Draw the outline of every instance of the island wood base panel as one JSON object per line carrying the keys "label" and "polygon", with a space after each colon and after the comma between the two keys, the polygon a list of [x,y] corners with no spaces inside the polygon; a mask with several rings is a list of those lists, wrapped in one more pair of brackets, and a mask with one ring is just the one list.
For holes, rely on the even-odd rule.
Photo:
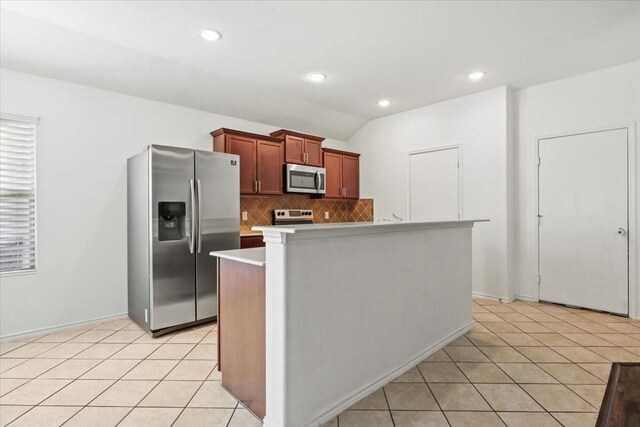
{"label": "island wood base panel", "polygon": [[219,311],[218,322],[218,343],[219,359],[218,368],[222,373],[222,385],[235,396],[257,416],[263,420],[266,411],[265,390],[265,268],[227,259],[218,259],[218,284]]}

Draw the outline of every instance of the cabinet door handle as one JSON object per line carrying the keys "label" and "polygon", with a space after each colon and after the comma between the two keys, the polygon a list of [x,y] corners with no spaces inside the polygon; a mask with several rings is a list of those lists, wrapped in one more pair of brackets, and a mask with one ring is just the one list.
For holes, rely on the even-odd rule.
{"label": "cabinet door handle", "polygon": [[261,192],[261,181],[258,181],[258,192]]}
{"label": "cabinet door handle", "polygon": [[256,192],[257,194],[258,190],[258,181],[254,181],[254,192]]}

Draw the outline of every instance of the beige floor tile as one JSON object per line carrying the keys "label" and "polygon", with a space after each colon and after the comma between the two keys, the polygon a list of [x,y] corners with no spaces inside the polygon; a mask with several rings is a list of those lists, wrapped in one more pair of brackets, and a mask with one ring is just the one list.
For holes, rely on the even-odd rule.
{"label": "beige floor tile", "polygon": [[72,381],[68,380],[55,380],[35,379],[13,390],[0,398],[0,404],[5,405],[36,405],[38,404],[64,387]]}
{"label": "beige floor tile", "polygon": [[216,365],[216,361],[190,360],[184,360],[179,362],[171,372],[166,377],[167,380],[199,380],[204,381],[210,374]]}
{"label": "beige floor tile", "polygon": [[567,338],[573,341],[581,346],[614,346],[611,343],[595,335],[587,333],[582,333],[580,334],[562,334]]}
{"label": "beige floor tile", "polygon": [[390,410],[439,410],[438,406],[427,385],[423,383],[390,383],[385,386],[384,389]]}
{"label": "beige floor tile", "polygon": [[447,355],[443,349],[440,349],[435,352],[428,357],[423,361],[428,362],[438,362],[451,361],[451,358]]}
{"label": "beige floor tile", "polygon": [[[588,347],[588,350],[601,356],[607,360],[613,362],[640,362],[640,355],[630,352],[622,348],[618,347]],[[598,362],[595,360],[584,360],[583,362]]]}
{"label": "beige floor tile", "polygon": [[42,374],[39,378],[62,379],[76,379],[100,363],[100,360],[92,359],[69,359]]}
{"label": "beige floor tile", "polygon": [[554,313],[553,316],[565,322],[571,323],[574,322],[583,322],[584,318],[576,314],[572,313]]}
{"label": "beige floor tile", "polygon": [[530,313],[526,316],[533,320],[537,322],[557,322],[561,321],[561,320],[549,314],[543,313]]}
{"label": "beige floor tile", "polygon": [[31,406],[3,406],[0,409],[0,426],[4,427],[17,418],[28,411],[33,407]]}
{"label": "beige floor tile", "polygon": [[493,363],[475,363],[458,363],[458,365],[468,379],[473,383],[512,383],[512,380],[497,366]]}
{"label": "beige floor tile", "polygon": [[19,365],[20,365],[29,360],[29,359],[20,358],[4,359],[0,358],[0,378],[4,378],[5,377],[4,372],[8,371]]}
{"label": "beige floor tile", "polygon": [[498,333],[497,335],[511,346],[541,346],[542,344],[538,341],[527,334],[523,333]]}
{"label": "beige floor tile", "polygon": [[564,385],[540,384],[526,384],[522,386],[529,395],[530,395],[549,412],[560,412],[564,411],[577,412],[591,412],[596,410],[593,407]]}
{"label": "beige floor tile", "polygon": [[502,303],[501,304],[493,305],[486,307],[490,312],[497,313],[513,313],[514,311],[508,304]]}
{"label": "beige floor tile", "polygon": [[3,358],[32,358],[37,356],[59,345],[58,343],[39,343],[29,343],[19,347],[3,355]]}
{"label": "beige floor tile", "polygon": [[120,379],[140,362],[137,360],[105,360],[86,373],[80,378],[84,379]]}
{"label": "beige floor tile", "polygon": [[595,334],[596,333],[615,333],[616,331],[602,324],[594,322],[585,322],[583,323],[573,323],[573,326],[577,327],[587,332]]}
{"label": "beige floor tile", "polygon": [[145,396],[157,385],[159,381],[151,380],[119,380],[90,403],[90,406],[132,407],[140,403]]}
{"label": "beige floor tile", "polygon": [[198,381],[169,381],[165,380],[160,382],[142,401],[138,406],[145,407],[145,406],[156,407],[185,407],[200,387],[202,383]]}
{"label": "beige floor tile", "polygon": [[493,313],[474,313],[473,316],[474,319],[484,324],[486,322],[503,322],[503,320],[495,314]]}
{"label": "beige floor tile", "polygon": [[539,364],[539,367],[543,369],[563,384],[602,384],[603,380],[593,375],[579,366],[572,364]]}
{"label": "beige floor tile", "polygon": [[[622,347],[640,347],[640,340],[624,334],[595,334],[600,338],[614,345]],[[589,345],[598,345],[596,344],[586,344]]]}
{"label": "beige floor tile", "polygon": [[65,361],[61,359],[30,359],[19,364],[15,367],[7,370],[2,373],[2,378],[35,378],[41,375],[47,371]]}
{"label": "beige floor tile", "polygon": [[114,359],[135,359],[139,360],[144,359],[159,348],[161,344],[129,344],[121,350],[114,354],[111,358]]}
{"label": "beige floor tile", "polygon": [[53,406],[82,406],[86,405],[92,400],[112,385],[114,381],[112,380],[76,380],[50,397],[42,403],[42,405]]}
{"label": "beige floor tile", "polygon": [[503,321],[492,321],[490,322],[482,322],[483,325],[493,333],[521,333],[521,331],[514,326],[507,322]]}
{"label": "beige floor tile", "polygon": [[602,363],[607,362],[607,359],[593,352],[586,348],[582,347],[550,347],[555,351],[559,353],[571,361],[575,363]]}
{"label": "beige floor tile", "polygon": [[99,343],[93,345],[85,350],[75,355],[74,358],[89,359],[105,359],[111,356],[120,350],[125,347],[125,344],[107,343]]}
{"label": "beige floor tile", "polygon": [[461,336],[456,339],[448,344],[450,346],[473,346],[473,345],[465,336]]}
{"label": "beige floor tile", "polygon": [[37,356],[37,358],[48,358],[52,359],[57,358],[62,359],[66,359],[70,358],[92,346],[94,344],[88,343],[75,343],[70,342],[59,344],[55,347],[50,350],[44,352]]}
{"label": "beige floor tile", "polygon": [[469,382],[465,376],[455,363],[451,362],[423,362],[417,366],[427,382],[440,382],[463,383]]}
{"label": "beige floor tile", "polygon": [[503,427],[505,426],[496,413],[492,412],[445,412],[446,416],[451,426],[452,427]]}
{"label": "beige floor tile", "polygon": [[258,418],[257,418],[247,410],[238,408],[233,414],[232,418],[229,424],[229,427],[259,427],[263,425]]}
{"label": "beige floor tile", "polygon": [[180,332],[176,334],[168,340],[168,343],[191,343],[195,344],[200,342],[208,333],[205,331],[190,330],[188,331]]}
{"label": "beige floor tile", "polygon": [[516,384],[477,384],[476,387],[478,390],[495,411],[521,411],[525,412],[534,411],[543,411],[542,407],[535,402],[531,397]]}
{"label": "beige floor tile", "polygon": [[218,371],[217,365],[216,365],[209,376],[208,375],[207,380],[218,381],[222,381],[222,376],[220,371]]}
{"label": "beige floor tile", "polygon": [[217,336],[217,331],[213,331],[209,333],[200,341],[200,344],[217,344],[218,341]]}
{"label": "beige floor tile", "polygon": [[374,426],[379,427],[393,427],[393,424],[390,412],[386,411],[366,411],[348,410],[339,415],[339,425],[342,427],[370,427]]}
{"label": "beige floor tile", "polygon": [[69,406],[65,407],[49,407],[39,406],[32,409],[11,423],[11,427],[53,427],[60,426],[82,408]]}
{"label": "beige floor tile", "polygon": [[114,333],[114,331],[102,330],[89,330],[71,339],[70,342],[98,343],[110,335]]}
{"label": "beige floor tile", "polygon": [[321,424],[320,425],[319,427],[338,427],[338,418],[337,416],[332,419],[328,421]]}
{"label": "beige floor tile", "polygon": [[127,343],[125,344],[131,343],[142,336],[144,332],[140,331],[121,330],[110,335],[100,342],[107,343]]}
{"label": "beige floor tile", "polygon": [[212,408],[208,409],[200,408],[186,408],[181,414],[173,425],[173,427],[192,427],[196,426],[219,427],[226,427],[233,413],[233,409]]}
{"label": "beige floor tile", "polygon": [[422,375],[418,369],[418,367],[413,367],[399,376],[395,378],[392,382],[415,382],[420,383],[425,381]]}
{"label": "beige floor tile", "polygon": [[353,405],[348,409],[352,410],[388,410],[387,401],[382,388],[369,395]]}
{"label": "beige floor tile", "polygon": [[592,374],[606,382],[608,380],[611,368],[611,363],[586,363],[582,364],[578,364],[578,365]]}
{"label": "beige floor tile", "polygon": [[27,344],[23,342],[7,342],[3,343],[0,343],[0,355],[4,355],[10,352],[15,350],[20,347],[21,347]]}
{"label": "beige floor tile", "polygon": [[550,333],[554,331],[537,322],[528,320],[526,321],[510,322],[517,328],[526,333]]}
{"label": "beige floor tile", "polygon": [[634,324],[626,322],[623,322],[619,323],[606,323],[606,326],[615,331],[623,333],[640,333],[640,326],[638,326]]}
{"label": "beige floor tile", "polygon": [[535,333],[529,334],[534,338],[541,343],[546,346],[553,346],[557,347],[560,346],[564,346],[571,347],[576,345],[576,343],[560,334],[553,332],[555,333]]}
{"label": "beige floor tile", "polygon": [[527,358],[533,362],[538,363],[570,363],[570,361],[558,353],[552,350],[547,347],[515,347],[516,350],[521,353]]}
{"label": "beige floor tile", "polygon": [[631,352],[635,354],[640,355],[640,347],[627,347],[626,349]]}
{"label": "beige floor tile", "polygon": [[117,427],[170,427],[180,414],[182,410],[181,408],[134,408],[122,421]]}
{"label": "beige floor tile", "polygon": [[555,379],[535,364],[533,363],[500,363],[497,365],[517,383],[558,383]]}
{"label": "beige floor tile", "polygon": [[507,346],[509,345],[496,335],[492,333],[469,333],[467,336],[472,343],[477,346]]}
{"label": "beige floor tile", "polygon": [[173,360],[143,360],[124,376],[123,379],[135,379],[158,380],[162,379],[176,366],[178,362]]}
{"label": "beige floor tile", "polygon": [[524,356],[514,349],[510,347],[480,347],[480,349],[491,361],[496,362],[520,362],[525,363],[529,361]]}
{"label": "beige floor tile", "polygon": [[565,427],[578,427],[595,426],[598,414],[596,413],[555,413],[555,412],[551,414]]}
{"label": "beige floor tile", "polygon": [[172,344],[168,343],[164,344],[155,351],[147,357],[150,359],[165,359],[163,360],[177,359],[179,360],[184,358],[195,346],[195,344]]}
{"label": "beige floor tile", "polygon": [[440,383],[436,384],[428,384],[442,410],[449,411],[454,411],[458,410],[465,411],[479,411],[492,410],[472,384],[451,384]]}
{"label": "beige floor tile", "polygon": [[21,379],[2,378],[0,381],[0,396],[2,396],[22,385],[26,383],[26,382],[30,380],[25,378]]}
{"label": "beige floor tile", "polygon": [[508,427],[562,427],[552,416],[547,413],[516,412],[515,412],[500,412],[499,415]]}
{"label": "beige floor tile", "polygon": [[128,330],[141,331],[146,333],[146,331],[141,327],[135,323],[132,323],[122,329],[123,330]]}
{"label": "beige floor tile", "polygon": [[473,326],[470,332],[475,333],[491,333],[491,331],[478,322],[474,322]]}
{"label": "beige floor tile", "polygon": [[600,385],[567,385],[569,388],[585,400],[591,404],[596,408],[600,408],[606,388],[605,383]]}
{"label": "beige floor tile", "polygon": [[472,347],[445,347],[445,351],[452,360],[456,362],[488,362],[489,360],[478,348]]}
{"label": "beige floor tile", "polygon": [[64,424],[64,427],[114,427],[124,418],[131,409],[132,408],[118,407],[85,407]]}
{"label": "beige floor tile", "polygon": [[539,324],[556,333],[583,333],[586,331],[568,323],[560,322],[552,322],[548,323],[544,322]]}
{"label": "beige floor tile", "polygon": [[[189,407],[198,408],[233,408],[238,404],[235,398],[223,388],[220,381],[205,381],[192,398],[188,405]],[[384,399],[384,395],[382,395],[382,399]]]}
{"label": "beige floor tile", "polygon": [[518,323],[536,323],[531,321],[531,319],[520,313],[514,312],[509,313],[499,313],[497,314],[501,319],[510,323],[516,327],[521,330],[523,330],[516,325]]}
{"label": "beige floor tile", "polygon": [[135,341],[135,343],[150,344],[162,344],[167,342],[173,335],[174,334],[169,334],[154,338],[151,334],[147,333],[145,333]]}
{"label": "beige floor tile", "polygon": [[441,411],[392,411],[393,420],[395,427],[450,427],[444,415]]}
{"label": "beige floor tile", "polygon": [[217,360],[217,344],[197,344],[185,357],[186,360]]}
{"label": "beige floor tile", "polygon": [[87,331],[87,329],[81,328],[79,329],[73,329],[57,332],[50,334],[44,336],[36,340],[35,342],[43,342],[60,343],[68,341],[74,338]]}
{"label": "beige floor tile", "polygon": [[133,323],[129,318],[124,318],[122,319],[117,319],[108,321],[100,324],[93,328],[93,330],[97,330],[116,331],[120,330],[129,325]]}

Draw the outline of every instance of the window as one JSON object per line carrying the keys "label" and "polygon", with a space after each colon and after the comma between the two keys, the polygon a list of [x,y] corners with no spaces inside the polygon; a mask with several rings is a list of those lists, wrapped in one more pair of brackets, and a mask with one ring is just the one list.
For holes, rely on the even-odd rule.
{"label": "window", "polygon": [[36,190],[35,175],[36,171],[35,156],[35,146],[36,120],[32,119],[0,115],[0,274],[11,274],[36,271]]}

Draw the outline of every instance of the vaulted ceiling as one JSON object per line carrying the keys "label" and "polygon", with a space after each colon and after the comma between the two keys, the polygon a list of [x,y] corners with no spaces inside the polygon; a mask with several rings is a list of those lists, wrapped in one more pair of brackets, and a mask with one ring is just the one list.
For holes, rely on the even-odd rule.
{"label": "vaulted ceiling", "polygon": [[[640,2],[592,1],[401,2],[371,1],[234,1],[1,1],[0,60],[4,67],[212,112],[345,140],[371,119],[498,86],[526,87],[640,59]],[[206,43],[198,33],[206,27],[222,32],[222,40]],[[321,83],[312,83],[305,77],[312,72],[323,72],[328,78]],[[477,69],[485,72],[487,77],[474,83],[466,75]],[[376,103],[381,98],[391,99],[391,105],[383,110]]]}

